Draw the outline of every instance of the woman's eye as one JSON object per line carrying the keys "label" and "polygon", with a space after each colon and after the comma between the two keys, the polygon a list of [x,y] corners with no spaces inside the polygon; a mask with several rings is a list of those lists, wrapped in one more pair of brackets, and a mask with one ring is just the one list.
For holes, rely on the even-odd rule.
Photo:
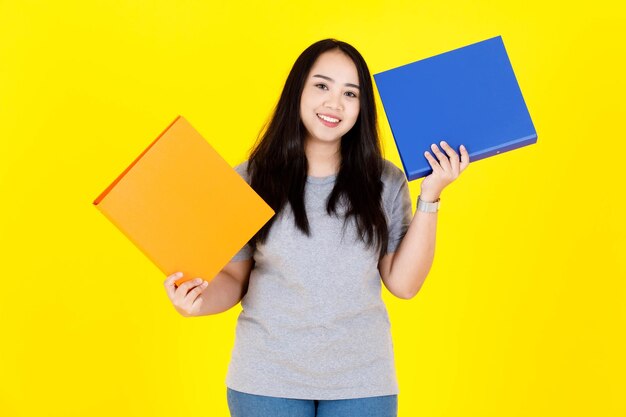
{"label": "woman's eye", "polygon": [[[313,85],[316,87],[323,90],[328,90],[328,88],[326,84],[321,83]],[[357,95],[353,92],[349,92],[351,91],[347,92],[346,91],[346,95],[352,98],[357,98]]]}

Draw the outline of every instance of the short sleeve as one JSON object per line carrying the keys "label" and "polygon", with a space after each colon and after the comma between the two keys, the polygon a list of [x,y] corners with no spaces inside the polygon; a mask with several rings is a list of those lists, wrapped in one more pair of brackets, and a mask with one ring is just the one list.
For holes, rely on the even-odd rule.
{"label": "short sleeve", "polygon": [[407,231],[412,219],[412,206],[408,183],[402,172],[402,176],[398,180],[400,184],[391,204],[388,227],[389,233],[389,240],[387,249],[387,253],[395,252]]}
{"label": "short sleeve", "polygon": [[252,247],[250,243],[246,243],[244,247],[243,247],[232,257],[230,262],[237,261],[241,261],[245,260],[250,259],[253,257],[253,251]]}
{"label": "short sleeve", "polygon": [[[252,246],[248,241],[231,259],[231,262],[236,261],[240,261],[249,259],[253,257],[254,250]],[[234,170],[249,184],[250,182],[246,171],[247,165],[247,161],[243,161],[245,162],[239,164],[234,167]]]}

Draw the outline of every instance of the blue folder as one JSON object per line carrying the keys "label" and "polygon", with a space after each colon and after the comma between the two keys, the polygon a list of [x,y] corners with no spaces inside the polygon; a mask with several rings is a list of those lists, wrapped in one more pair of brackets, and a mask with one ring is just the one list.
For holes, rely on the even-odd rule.
{"label": "blue folder", "polygon": [[430,146],[434,142],[441,150],[440,141],[444,140],[460,154],[459,147],[462,143],[468,151],[472,162],[538,142],[537,135],[510,62],[501,35],[373,75],[408,181],[429,175],[433,171],[423,152],[428,151],[434,155]]}

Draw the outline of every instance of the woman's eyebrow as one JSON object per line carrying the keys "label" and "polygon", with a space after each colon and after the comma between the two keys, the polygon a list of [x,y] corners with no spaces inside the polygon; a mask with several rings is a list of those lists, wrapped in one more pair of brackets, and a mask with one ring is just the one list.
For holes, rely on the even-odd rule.
{"label": "woman's eyebrow", "polygon": [[[316,74],[311,77],[317,77],[328,80],[328,81],[335,82],[332,78],[320,74]],[[350,83],[345,83],[346,86],[353,87],[357,89],[361,89],[360,88],[358,85]]]}

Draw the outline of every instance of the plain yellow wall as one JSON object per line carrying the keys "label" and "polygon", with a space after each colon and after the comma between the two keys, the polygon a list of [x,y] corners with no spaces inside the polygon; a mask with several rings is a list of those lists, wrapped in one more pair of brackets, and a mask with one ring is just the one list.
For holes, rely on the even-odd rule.
{"label": "plain yellow wall", "polygon": [[[228,416],[224,382],[240,305],[221,315],[191,319],[178,316],[164,293],[162,274],[92,204],[93,199],[180,113],[233,165],[244,159],[278,97],[288,71],[300,52],[313,42],[330,36],[353,43],[375,73],[501,34],[539,136],[537,144],[474,163],[442,195],[434,266],[420,293],[408,302],[383,292],[390,312],[400,387],[399,416],[626,416],[626,283],[626,228],[624,199],[625,109],[624,9],[620,2],[476,1],[354,1],[332,2],[290,1],[257,3],[193,1],[0,1],[0,237],[3,281],[0,305],[0,416]],[[387,159],[402,166],[379,101],[380,121]],[[419,192],[419,180],[410,183],[413,204]]]}

